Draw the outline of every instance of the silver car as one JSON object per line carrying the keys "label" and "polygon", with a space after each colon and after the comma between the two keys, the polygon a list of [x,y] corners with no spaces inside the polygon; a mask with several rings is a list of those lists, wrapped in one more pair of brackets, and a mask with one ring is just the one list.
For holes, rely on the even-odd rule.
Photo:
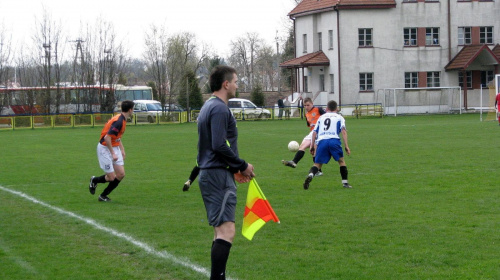
{"label": "silver car", "polygon": [[[246,118],[270,118],[271,114],[269,110],[262,108],[258,107],[253,103],[249,100],[240,98],[232,98],[228,100],[228,106],[233,114],[236,118],[240,118],[240,116]],[[243,114],[243,116],[240,115]]]}
{"label": "silver car", "polygon": [[151,100],[134,100],[134,113],[137,122],[144,122],[155,123],[157,117],[161,116],[162,112],[162,109],[161,104],[159,101]]}

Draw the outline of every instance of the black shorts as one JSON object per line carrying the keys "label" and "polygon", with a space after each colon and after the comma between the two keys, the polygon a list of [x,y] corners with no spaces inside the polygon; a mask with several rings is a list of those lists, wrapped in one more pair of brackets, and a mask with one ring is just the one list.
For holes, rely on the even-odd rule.
{"label": "black shorts", "polygon": [[199,176],[199,183],[198,183],[205,206],[207,214],[207,218],[209,225],[216,227],[220,226],[223,222],[235,222],[235,213],[237,200],[236,193],[236,186],[233,173],[232,173],[226,169],[217,169],[201,169]]}

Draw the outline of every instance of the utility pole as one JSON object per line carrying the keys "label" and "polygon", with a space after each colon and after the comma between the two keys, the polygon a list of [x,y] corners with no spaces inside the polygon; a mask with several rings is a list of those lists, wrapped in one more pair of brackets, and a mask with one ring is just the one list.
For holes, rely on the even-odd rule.
{"label": "utility pole", "polygon": [[278,92],[280,95],[281,91],[280,71],[279,66],[279,42],[278,31],[276,31],[276,38],[275,36],[276,44],[277,55],[276,58],[276,63],[278,78]]}
{"label": "utility pole", "polygon": [[[80,38],[77,39],[69,42],[71,42],[76,43],[75,54],[73,64],[73,71],[72,86],[84,86],[84,80],[85,82],[84,75],[85,71],[84,70],[84,59],[82,47],[82,42],[86,42]],[[76,112],[80,113],[80,102],[81,104],[80,95],[81,89],[77,89],[76,92]],[[77,72],[77,68],[78,60],[80,60],[80,67],[79,72]]]}
{"label": "utility pole", "polygon": [[42,46],[44,50],[44,55],[42,56],[44,59],[44,74],[46,91],[44,101],[44,109],[45,113],[49,114],[50,112],[50,105],[51,101],[50,94],[51,69],[51,45],[50,40],[48,43],[46,42],[42,44]]}

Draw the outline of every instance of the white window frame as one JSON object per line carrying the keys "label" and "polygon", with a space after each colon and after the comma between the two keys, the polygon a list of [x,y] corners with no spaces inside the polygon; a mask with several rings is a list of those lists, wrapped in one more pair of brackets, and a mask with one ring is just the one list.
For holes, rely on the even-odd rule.
{"label": "white window frame", "polygon": [[490,70],[486,70],[488,71],[481,71],[481,86],[484,88],[488,88],[488,83],[493,80],[494,80],[495,76],[495,75],[494,71]]}
{"label": "white window frame", "polygon": [[440,87],[440,72],[438,71],[431,71],[427,72],[427,82],[426,80],[427,87]]}
{"label": "white window frame", "polygon": [[493,26],[482,26],[484,27],[480,27],[480,44],[493,44]]}
{"label": "white window frame", "polygon": [[330,93],[334,93],[335,91],[334,84],[335,86],[334,74],[330,74]]}
{"label": "white window frame", "polygon": [[325,76],[324,74],[320,74],[319,77],[319,90],[322,92],[326,91],[325,90]]}
{"label": "white window frame", "polygon": [[426,30],[426,46],[435,46],[440,44],[439,29],[439,27],[427,27]]}
{"label": "white window frame", "polygon": [[303,34],[303,53],[307,53],[307,34]]}
{"label": "white window frame", "polygon": [[333,48],[333,30],[328,30],[328,46],[331,51]]}
{"label": "white window frame", "polygon": [[318,50],[322,50],[322,32],[318,32],[317,34],[318,38]]}
{"label": "white window frame", "polygon": [[358,31],[358,43],[359,47],[369,47],[373,46],[373,29],[371,28],[359,28]]}
{"label": "white window frame", "polygon": [[[467,79],[467,87],[468,89],[472,89],[472,71],[466,71]],[[463,72],[461,71],[458,72],[458,76],[459,86],[463,88],[464,88],[463,79]]]}
{"label": "white window frame", "polygon": [[418,86],[418,72],[405,72],[405,88],[417,88]]}
{"label": "white window frame", "polygon": [[470,45],[472,42],[472,28],[470,27],[458,27],[458,45]]}
{"label": "white window frame", "polygon": [[374,86],[374,82],[373,73],[359,73],[359,87],[360,91],[373,91],[374,89],[373,84]]}
{"label": "white window frame", "polygon": [[418,29],[416,28],[404,28],[403,32],[404,34],[404,45],[407,46],[417,46],[418,40],[417,41],[418,35]]}

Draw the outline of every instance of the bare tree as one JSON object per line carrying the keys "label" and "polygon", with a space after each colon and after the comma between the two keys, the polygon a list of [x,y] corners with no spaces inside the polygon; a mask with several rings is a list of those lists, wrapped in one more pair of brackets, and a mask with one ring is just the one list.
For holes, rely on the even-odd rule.
{"label": "bare tree", "polygon": [[147,61],[148,68],[147,71],[156,84],[159,94],[159,98],[162,105],[173,103],[179,95],[186,82],[185,78],[187,73],[191,71],[195,74],[207,56],[208,50],[205,45],[200,46],[198,45],[194,34],[187,32],[176,34],[172,36],[168,36],[164,27],[160,27],[152,25],[145,38],[146,50],[144,57]]}
{"label": "bare tree", "polygon": [[[0,85],[5,85],[3,86],[9,87],[9,78],[11,66],[10,67],[11,59],[11,38],[8,39],[4,26],[0,24]],[[9,101],[8,96],[4,95],[0,100],[0,113],[4,106],[9,105]]]}
{"label": "bare tree", "polygon": [[201,54],[198,54],[199,47],[194,33],[184,32],[173,36],[169,39],[167,61],[167,75],[170,86],[170,91],[168,103],[171,104],[177,95],[178,96],[182,87],[180,83],[187,83],[184,79],[189,70],[196,73],[203,61],[207,56],[205,47],[201,50]]}
{"label": "bare tree", "polygon": [[246,33],[245,37],[240,37],[235,40],[231,42],[232,47],[232,51],[229,60],[230,64],[234,66],[243,77],[240,81],[244,83],[243,86],[245,91],[253,90],[252,89],[255,82],[255,64],[257,60],[257,55],[259,51],[263,44],[263,39],[261,39],[257,33]]}
{"label": "bare tree", "polygon": [[168,36],[167,35],[164,26],[159,27],[151,24],[149,32],[146,32],[145,41],[146,50],[144,54],[144,58],[147,62],[147,73],[155,83],[158,91],[158,97],[163,107],[166,103],[166,98],[168,91],[168,85],[166,73],[167,69]]}
{"label": "bare tree", "polygon": [[[91,86],[95,84],[99,85],[99,92],[88,91],[88,98],[85,102],[85,110],[93,110],[92,104],[100,104],[100,112],[108,112],[113,110],[116,104],[114,89],[120,75],[124,70],[130,60],[124,50],[123,43],[119,41],[115,32],[113,24],[101,18],[96,21],[94,26],[86,25],[86,33],[79,38],[85,38],[76,40],[78,49],[78,43],[81,43],[80,59],[81,75],[78,80],[83,82],[86,86]],[[76,65],[78,62],[78,51],[75,55]]]}
{"label": "bare tree", "polygon": [[[61,40],[62,42],[62,30],[61,25],[53,21],[50,13],[44,9],[41,20],[35,18],[36,30],[33,39],[35,47],[41,55],[41,59],[38,63],[40,72],[39,71],[39,76],[41,83],[46,89],[43,95],[42,110],[45,113],[51,113],[51,109],[52,105],[55,105],[55,111],[59,113],[59,106],[62,95],[59,85],[61,81],[60,78],[60,68],[63,50]],[[57,84],[56,94],[52,99],[50,87]]]}
{"label": "bare tree", "polygon": [[12,37],[7,38],[7,34],[5,29],[3,25],[0,25],[0,84],[2,84],[6,86],[8,86],[9,80],[11,57],[11,39]]}
{"label": "bare tree", "polygon": [[272,47],[268,45],[264,45],[259,51],[257,57],[257,61],[256,66],[257,68],[256,75],[260,84],[264,90],[271,91],[278,85],[274,83],[277,79],[278,72],[278,68],[276,64],[276,57],[277,55],[275,51]]}
{"label": "bare tree", "polygon": [[[20,55],[19,55],[16,60],[17,74],[18,83],[24,87],[34,87],[39,85],[39,73],[38,69],[39,67],[31,56],[25,55],[23,49],[19,50]],[[9,97],[10,98],[17,98],[15,101],[16,105],[27,105],[29,112],[35,112],[35,106],[37,103],[42,104],[44,96],[37,95],[37,93],[33,90],[25,92],[27,93]]]}

